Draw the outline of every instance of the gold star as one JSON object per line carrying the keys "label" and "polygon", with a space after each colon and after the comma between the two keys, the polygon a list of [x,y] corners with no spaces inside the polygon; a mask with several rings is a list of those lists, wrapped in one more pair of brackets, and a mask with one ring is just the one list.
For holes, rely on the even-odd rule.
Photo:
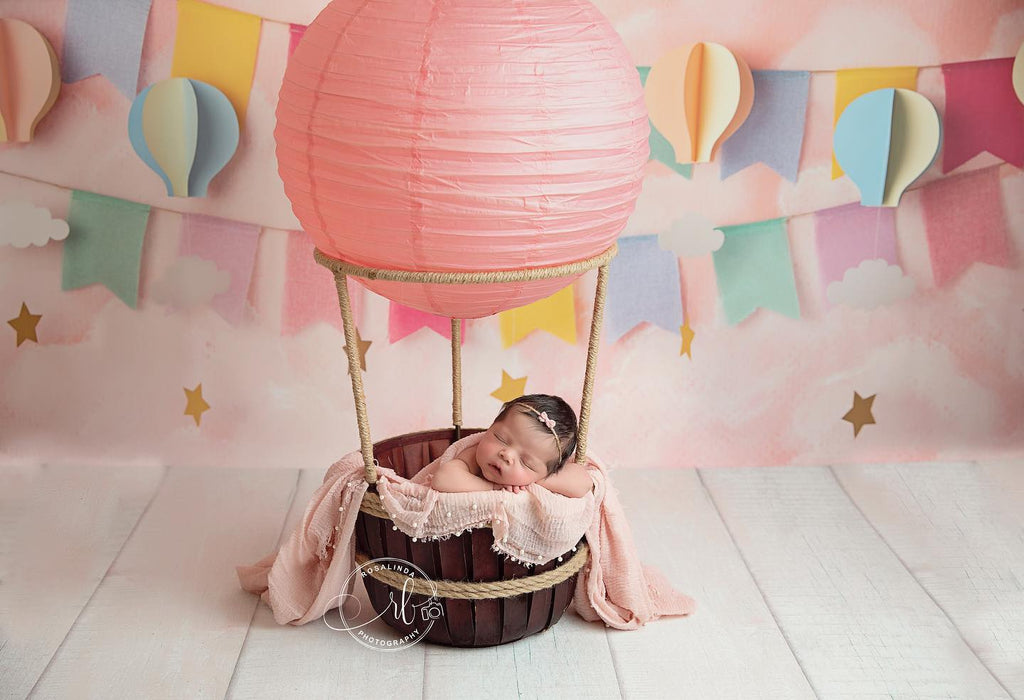
{"label": "gold star", "polygon": [[504,370],[502,370],[502,382],[501,386],[490,394],[492,396],[502,402],[507,402],[524,395],[527,377],[513,378]]}
{"label": "gold star", "polygon": [[[366,372],[366,364],[365,357],[366,353],[373,341],[363,341],[359,333],[358,328],[356,330],[357,345],[361,370]],[[347,344],[343,346],[343,350],[347,353]],[[351,369],[347,372],[351,375]]]}
{"label": "gold star", "polygon": [[854,427],[854,436],[856,437],[864,424],[876,424],[871,412],[872,403],[876,395],[872,395],[866,398],[862,398],[857,392],[854,392],[854,406],[843,416],[843,420],[850,422]]}
{"label": "gold star", "polygon": [[680,351],[680,355],[686,354],[692,361],[691,348],[691,343],[695,335],[694,331],[689,326],[687,321],[680,327],[680,331],[682,339],[682,343]]}
{"label": "gold star", "polygon": [[187,405],[184,414],[191,415],[194,419],[197,426],[199,426],[202,413],[209,409],[210,405],[205,401],[202,395],[202,385],[200,382],[195,389],[191,390],[184,388],[187,399]]}
{"label": "gold star", "polygon": [[19,316],[12,319],[8,320],[8,324],[12,326],[17,332],[16,346],[20,346],[25,340],[30,340],[38,343],[36,332],[36,326],[41,318],[41,314],[31,314],[23,301]]}

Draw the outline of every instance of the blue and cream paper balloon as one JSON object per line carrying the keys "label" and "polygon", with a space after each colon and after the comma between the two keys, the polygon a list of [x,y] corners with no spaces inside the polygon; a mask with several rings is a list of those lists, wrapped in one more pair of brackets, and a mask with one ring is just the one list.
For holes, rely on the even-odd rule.
{"label": "blue and cream paper balloon", "polygon": [[934,106],[926,97],[914,91],[901,88],[884,88],[864,94],[852,101],[841,114],[836,124],[833,141],[835,156],[838,163],[860,189],[862,206],[896,207],[905,189],[924,173],[935,159],[941,142],[941,122]]}
{"label": "blue and cream paper balloon", "polygon": [[239,127],[236,113],[230,101],[221,91],[209,84],[189,78],[171,78],[146,87],[133,101],[128,120],[129,137],[133,147],[141,159],[163,179],[169,197],[206,196],[208,184],[230,160],[238,145]]}

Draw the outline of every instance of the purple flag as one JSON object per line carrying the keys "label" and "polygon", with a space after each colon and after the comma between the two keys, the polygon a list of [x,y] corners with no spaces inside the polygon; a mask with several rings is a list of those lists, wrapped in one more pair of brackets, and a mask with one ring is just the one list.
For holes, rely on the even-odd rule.
{"label": "purple flag", "polygon": [[743,124],[722,146],[721,180],[757,162],[762,162],[791,181],[796,181],[803,138],[809,87],[810,73],[805,71],[752,71],[755,98],[750,114]]}
{"label": "purple flag", "polygon": [[677,255],[659,247],[657,235],[623,237],[618,239],[619,254],[610,262],[604,335],[608,342],[614,342],[640,322],[649,321],[672,332],[678,332],[683,319],[680,278]]}
{"label": "purple flag", "polygon": [[101,72],[130,100],[136,96],[143,40],[152,0],[68,0],[63,45],[62,80],[68,84]]}

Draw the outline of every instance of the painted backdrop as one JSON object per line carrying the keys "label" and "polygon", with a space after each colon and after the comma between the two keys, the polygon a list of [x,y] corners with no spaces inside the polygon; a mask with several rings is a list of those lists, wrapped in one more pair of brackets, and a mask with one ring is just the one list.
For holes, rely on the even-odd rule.
{"label": "painted backdrop", "polygon": [[[941,155],[895,210],[895,253],[915,288],[908,298],[870,310],[829,304],[822,282],[815,213],[860,200],[849,177],[831,178],[831,145],[837,70],[878,66],[918,66],[917,88],[943,113],[946,95],[941,64],[1014,56],[1024,37],[1024,8],[1012,0],[819,1],[731,2],[598,0],[640,66],[650,66],[668,49],[690,41],[718,41],[744,57],[753,70],[811,71],[796,182],[758,163],[721,180],[720,161],[695,166],[689,178],[657,159],[649,162],[642,195],[624,236],[650,238],[692,214],[723,227],[784,218],[800,315],[794,318],[763,307],[736,324],[726,319],[713,255],[678,259],[678,319],[639,322],[600,348],[590,450],[617,469],[972,459],[1019,455],[1024,445],[1024,282],[1018,253],[1024,248],[1024,177],[1018,167],[986,152],[945,173]],[[149,205],[140,263],[137,308],[132,308],[101,284],[61,291],[64,241],[26,247],[0,246],[0,307],[4,320],[17,318],[22,302],[40,316],[36,341],[17,344],[11,326],[0,337],[0,461],[323,468],[359,446],[332,281],[323,269],[302,264],[307,250],[276,172],[272,132],[277,94],[295,31],[314,17],[323,1],[219,0],[215,4],[249,13],[259,25],[254,70],[237,153],[203,198],[171,198],[131,149],[125,129],[131,100],[106,74],[67,82],[30,145],[0,145],[0,203],[26,200],[66,220],[75,189]],[[449,340],[427,326],[406,335],[381,296],[357,293],[359,333],[367,342],[365,383],[373,438],[450,424]],[[502,403],[491,395],[507,376],[525,380],[524,391],[561,394],[578,407],[596,272],[573,287],[575,341],[539,329],[505,348],[498,317],[467,322],[462,353],[466,425],[487,426]],[[1002,226],[1009,252],[1004,264],[973,263],[950,280],[938,279],[925,220],[924,192],[938,180],[985,171],[993,202],[964,228]],[[230,308],[212,303],[175,309],[160,286],[188,246],[182,242],[202,219],[196,213],[238,223],[236,235],[252,235],[251,275]],[[145,23],[136,91],[170,76],[179,22],[178,0],[154,0]],[[58,0],[5,0],[0,16],[24,19],[40,29],[62,57],[70,5]],[[845,417],[856,394],[873,398],[872,423],[855,430]],[[186,392],[201,384],[208,407],[197,422],[185,413]],[[683,353],[682,314],[694,337]]]}

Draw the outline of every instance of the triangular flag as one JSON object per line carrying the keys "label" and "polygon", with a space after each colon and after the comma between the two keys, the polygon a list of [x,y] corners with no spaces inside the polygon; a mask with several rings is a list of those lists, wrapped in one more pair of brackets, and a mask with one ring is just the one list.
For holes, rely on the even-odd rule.
{"label": "triangular flag", "polygon": [[[394,343],[425,326],[433,330],[451,341],[451,320],[445,317],[427,313],[392,301],[389,305],[389,343]],[[463,318],[460,322],[460,346],[465,344],[465,322]]]}
{"label": "triangular flag", "polygon": [[137,306],[141,253],[150,210],[147,205],[77,190],[73,190],[68,217],[70,233],[63,245],[62,290],[72,290],[96,283],[102,283],[132,309]]}
{"label": "triangular flag", "polygon": [[619,254],[610,262],[609,271],[604,335],[608,342],[614,342],[642,321],[649,321],[675,334],[683,320],[681,289],[678,256],[659,247],[657,235],[623,237],[618,240]]}
{"label": "triangular flag", "polygon": [[228,289],[214,297],[211,304],[223,318],[234,325],[243,321],[257,247],[260,229],[257,225],[200,214],[183,214],[183,226],[180,253],[183,257],[193,256],[212,261],[219,270],[225,271],[231,276]]}
{"label": "triangular flag", "polygon": [[574,345],[577,339],[573,285],[570,284],[552,295],[527,305],[499,313],[499,318],[503,347],[508,348],[535,330],[544,330]]}
{"label": "triangular flag", "polygon": [[237,112],[239,127],[243,129],[252,83],[261,27],[261,17],[197,0],[178,0],[178,17],[176,37],[170,77],[192,78],[215,86],[228,97]]}
{"label": "triangular flag", "polygon": [[793,318],[800,318],[799,305],[791,261],[785,217],[748,224],[718,227],[725,235],[724,244],[712,255],[726,318],[730,324],[738,324],[759,307],[771,309]]}

